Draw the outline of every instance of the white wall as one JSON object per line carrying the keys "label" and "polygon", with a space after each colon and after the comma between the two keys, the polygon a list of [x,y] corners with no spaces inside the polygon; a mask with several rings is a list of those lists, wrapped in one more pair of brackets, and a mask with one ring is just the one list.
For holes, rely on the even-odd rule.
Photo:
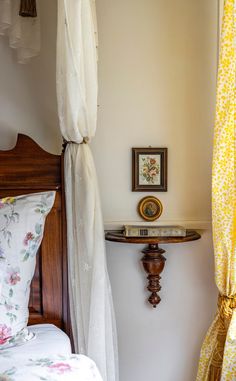
{"label": "white wall", "polygon": [[[126,221],[139,221],[136,211],[137,201],[147,193],[131,193],[131,147],[145,146],[168,147],[169,153],[168,193],[153,193],[163,201],[164,209],[160,222],[172,221],[202,229],[202,240],[181,245],[165,245],[167,261],[162,278],[161,304],[153,311],[146,302],[147,295],[145,275],[139,263],[141,246],[107,243],[108,267],[112,285],[117,321],[120,358],[120,381],[191,381],[195,379],[199,352],[203,337],[215,311],[216,303],[216,293],[213,274],[213,253],[209,228],[210,214],[210,179],[216,72],[217,2],[213,0],[97,0],[99,36],[99,114],[97,135],[92,145],[98,172],[104,217],[107,226],[117,226]],[[55,63],[56,1],[42,0],[42,54],[28,66],[17,65],[6,41],[0,38],[0,149],[13,147],[17,130],[31,135],[46,149],[52,152],[60,152],[61,139],[58,129],[55,90]]]}

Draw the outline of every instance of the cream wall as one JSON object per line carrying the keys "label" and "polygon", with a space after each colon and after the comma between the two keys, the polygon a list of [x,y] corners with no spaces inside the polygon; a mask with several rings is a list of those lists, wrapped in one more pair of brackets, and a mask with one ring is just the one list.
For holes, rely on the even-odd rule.
{"label": "cream wall", "polygon": [[[205,222],[210,220],[210,174],[211,146],[216,69],[217,8],[215,0],[177,0],[158,1],[154,0],[98,0],[99,56],[99,82],[100,86],[98,132],[94,142],[94,148],[101,185],[104,216],[107,222],[139,219],[136,213],[137,202],[144,193],[130,193],[131,186],[130,163],[131,147],[151,145],[155,147],[168,146],[169,158],[168,193],[158,193],[164,205],[163,220],[190,221]],[[102,145],[104,154],[100,154]],[[112,197],[107,197],[112,192]]]}
{"label": "cream wall", "polygon": [[25,133],[35,138],[46,149],[53,152],[60,152],[61,141],[58,129],[56,102],[55,83],[56,19],[57,15],[56,0],[50,1],[44,0],[40,0],[41,7],[40,7],[42,23],[41,27],[42,31],[42,48],[40,56],[32,60],[31,65],[22,65],[16,64],[14,50],[9,49],[7,37],[0,37],[0,125],[1,131],[0,148],[7,148],[14,145],[16,138],[16,132],[20,132]]}
{"label": "cream wall", "polygon": [[159,223],[169,222],[180,223],[190,227],[201,228],[202,240],[193,243],[165,246],[167,262],[162,277],[161,304],[154,311],[146,303],[146,279],[140,264],[142,246],[107,243],[108,266],[111,279],[117,320],[119,344],[121,381],[195,381],[201,343],[215,311],[216,303],[216,290],[214,285],[212,240],[210,229],[210,191],[212,140],[214,114],[217,44],[217,0],[118,0],[97,0],[99,40],[99,110],[98,129],[93,146],[99,178],[104,218],[107,227],[118,226],[127,221],[139,222],[136,207],[139,199],[149,193],[131,192],[131,147],[168,147],[168,193],[153,193],[163,201],[164,211]]}
{"label": "cream wall", "polygon": [[[108,268],[112,285],[117,322],[120,358],[120,381],[191,381],[195,379],[198,358],[201,342],[215,311],[216,299],[213,272],[213,259],[210,227],[210,183],[212,140],[212,127],[214,118],[217,36],[217,0],[97,0],[99,39],[99,104],[98,131],[92,145],[98,172],[104,218],[107,227],[119,226],[126,221],[138,222],[136,206],[139,199],[148,194],[131,192],[131,146],[168,146],[169,154],[168,192],[154,194],[163,201],[164,209],[160,222],[176,222],[201,229],[202,239],[193,243],[165,246],[167,261],[162,278],[161,304],[153,311],[145,302],[147,296],[145,276],[139,263],[141,246],[135,245],[126,245],[107,243]],[[56,1],[39,0],[42,5],[42,54],[28,66],[17,65],[6,41],[0,38],[0,149],[7,149],[14,145],[17,130],[31,135],[46,149],[52,152],[60,152],[61,139],[58,129],[55,90]]]}

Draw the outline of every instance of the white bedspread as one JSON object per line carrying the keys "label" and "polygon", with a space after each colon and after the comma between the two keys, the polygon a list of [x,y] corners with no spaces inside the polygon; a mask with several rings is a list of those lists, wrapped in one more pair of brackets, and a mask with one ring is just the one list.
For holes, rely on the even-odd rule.
{"label": "white bedspread", "polygon": [[[51,324],[40,324],[36,325],[27,327],[29,331],[36,335],[35,337],[28,342],[22,345],[6,349],[8,352],[18,356],[23,356],[25,357],[33,354],[37,356],[47,356],[53,354],[60,354],[67,355],[71,354],[71,346],[69,338],[62,330]],[[0,355],[1,357],[1,350]]]}
{"label": "white bedspread", "polygon": [[52,325],[40,325],[30,328],[36,335],[34,339],[20,346],[0,351],[0,381],[103,381],[96,366],[92,360],[85,356],[71,354],[70,341],[66,334],[59,329]]}

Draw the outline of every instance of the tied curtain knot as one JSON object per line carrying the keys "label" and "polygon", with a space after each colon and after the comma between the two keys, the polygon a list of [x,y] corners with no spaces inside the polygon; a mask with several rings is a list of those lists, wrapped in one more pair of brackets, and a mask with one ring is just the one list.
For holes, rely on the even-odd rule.
{"label": "tied curtain knot", "polygon": [[209,377],[209,381],[220,381],[221,377],[222,367],[224,355],[224,351],[227,333],[230,324],[234,309],[236,308],[236,295],[229,297],[225,295],[219,295],[218,300],[219,325],[216,343],[213,353],[212,359],[210,367]]}
{"label": "tied curtain knot", "polygon": [[78,145],[83,144],[88,144],[90,140],[89,137],[83,137],[83,140],[79,143],[78,143],[74,141],[67,141],[64,137],[63,140],[63,152],[64,152],[67,145],[70,144],[74,144]]}
{"label": "tied curtain knot", "polygon": [[83,142],[78,143],[74,141],[68,141],[65,139],[63,139],[63,142],[66,144],[79,144],[77,145],[81,144],[85,144],[89,143],[89,139],[88,137],[84,137],[82,141]]}
{"label": "tied curtain knot", "polygon": [[218,300],[218,311],[220,315],[220,316],[223,320],[227,319],[225,320],[231,319],[233,312],[233,311],[236,307],[236,295],[229,297],[225,295],[219,295]]}
{"label": "tied curtain knot", "polygon": [[88,137],[84,137],[82,142],[79,144],[85,144],[89,143],[89,138]]}

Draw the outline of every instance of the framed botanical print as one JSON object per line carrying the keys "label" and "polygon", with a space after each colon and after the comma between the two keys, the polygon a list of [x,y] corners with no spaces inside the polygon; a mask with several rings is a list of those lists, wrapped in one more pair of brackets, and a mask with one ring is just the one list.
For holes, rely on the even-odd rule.
{"label": "framed botanical print", "polygon": [[155,148],[150,147],[146,148],[132,148],[132,191],[156,191],[163,192],[167,191],[167,148]]}

